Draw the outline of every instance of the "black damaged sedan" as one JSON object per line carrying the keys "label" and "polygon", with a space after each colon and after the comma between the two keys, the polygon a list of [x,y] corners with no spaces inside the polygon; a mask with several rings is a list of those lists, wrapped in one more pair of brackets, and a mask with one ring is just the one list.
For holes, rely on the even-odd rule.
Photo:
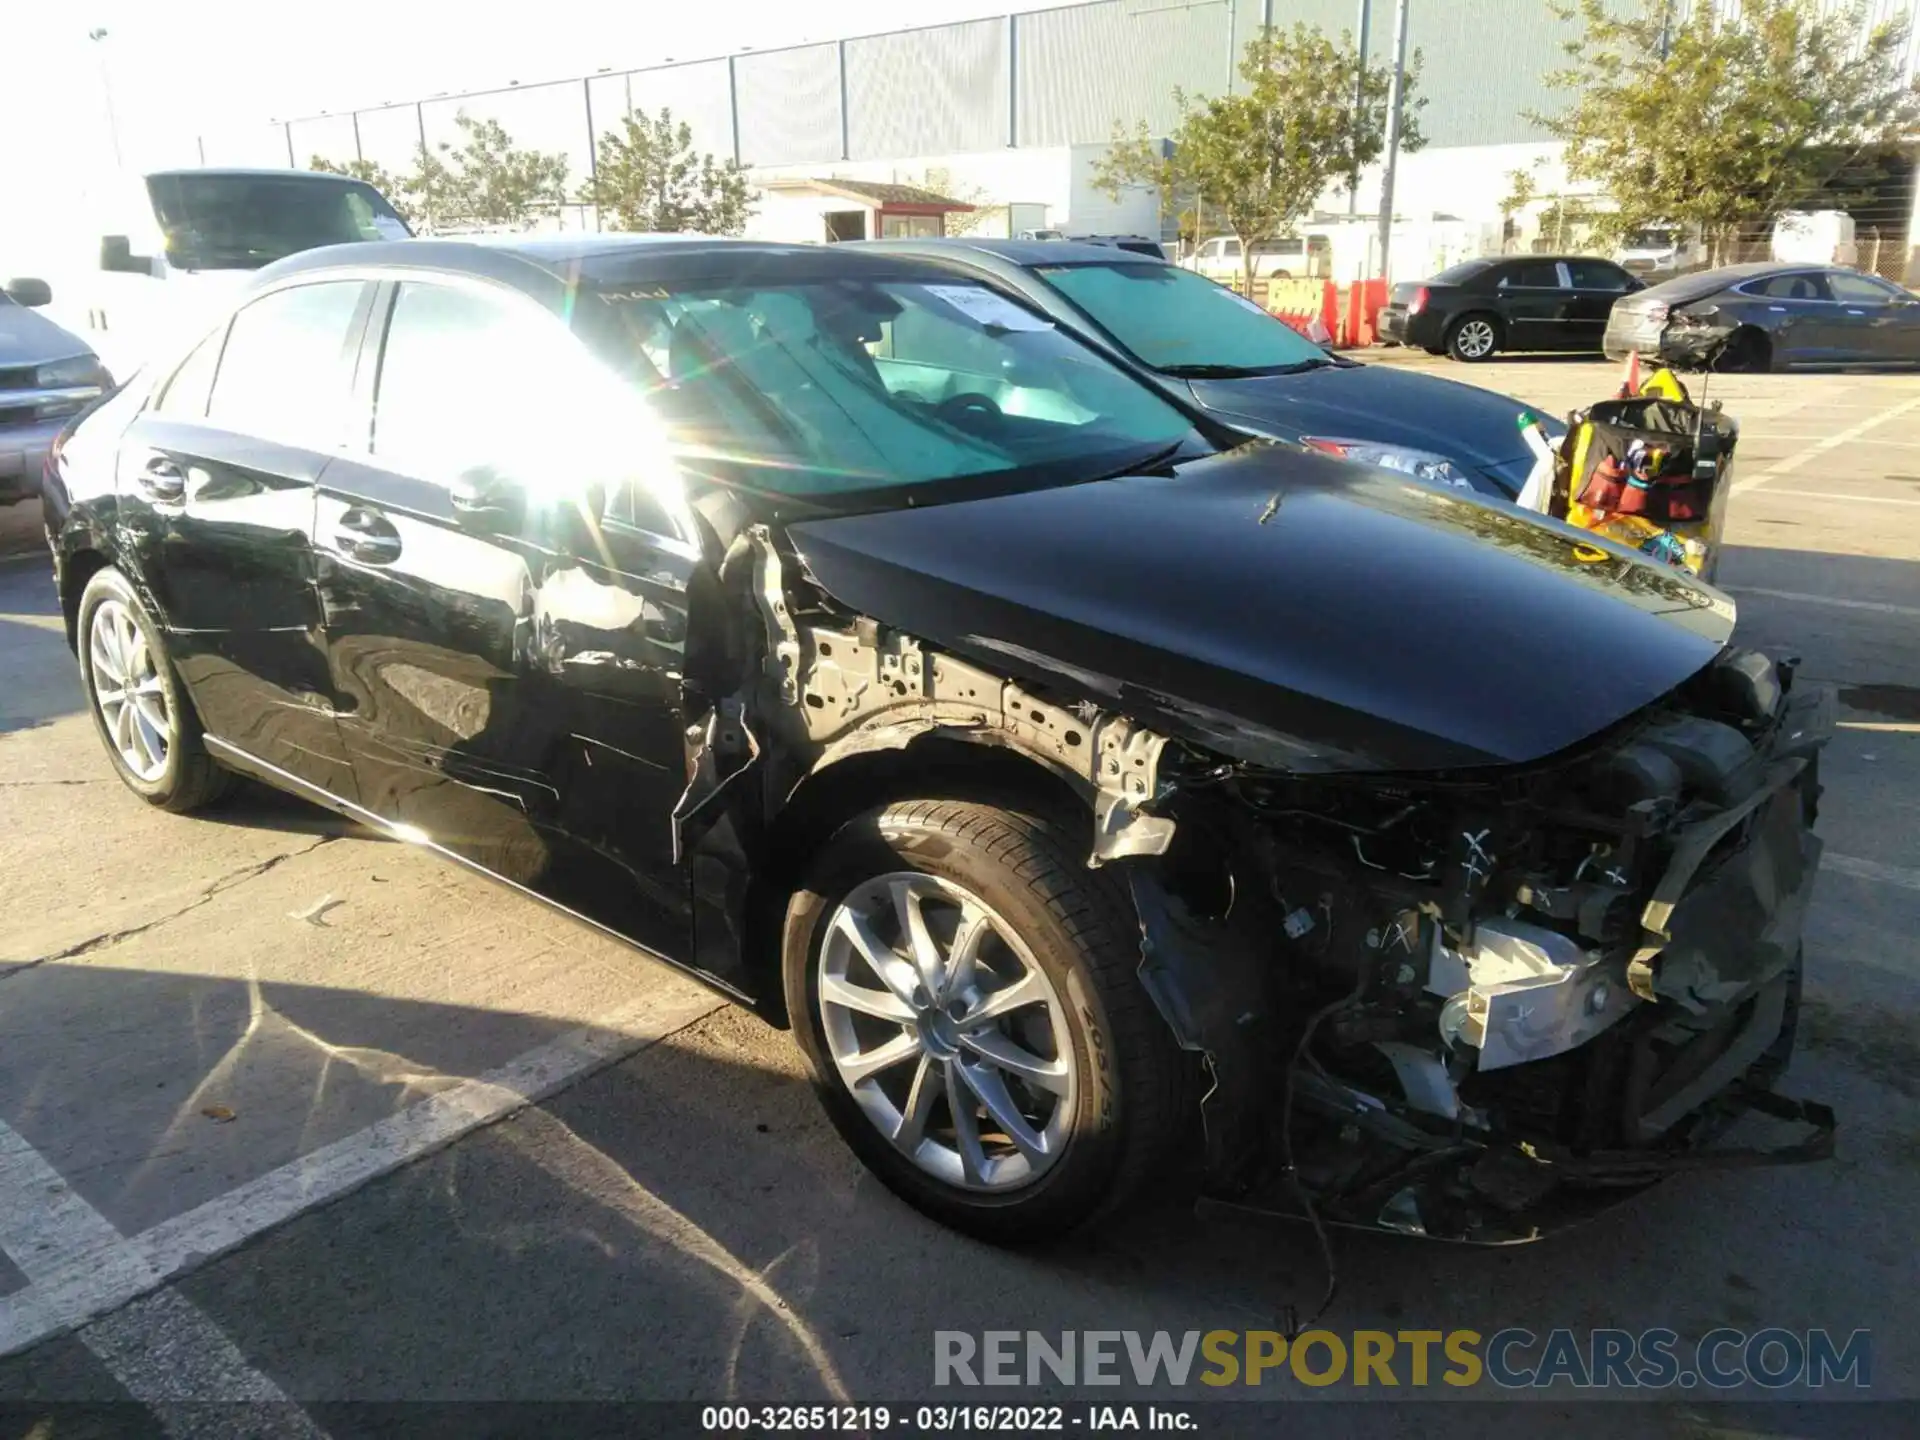
{"label": "black damaged sedan", "polygon": [[1772,1090],[1791,1052],[1829,696],[1760,655],[1731,648],[1732,604],[1671,570],[1472,495],[1238,436],[1150,389],[1010,297],[910,258],[715,240],[590,237],[488,244],[425,241],[326,248],[267,267],[221,322],[63,435],[45,485],[60,599],[108,762],[136,796],[173,812],[213,806],[236,774],[253,776],[441,854],[696,975],[793,1031],[844,1138],[901,1197],[952,1225],[1007,1241],[1079,1226],[1164,1178],[1250,1206],[1309,1198],[1324,1219],[1462,1239],[1522,1239],[1679,1167],[1755,1158],[1719,1135],[1753,1106],[1802,1123],[1772,1158],[1823,1154],[1832,1117]]}

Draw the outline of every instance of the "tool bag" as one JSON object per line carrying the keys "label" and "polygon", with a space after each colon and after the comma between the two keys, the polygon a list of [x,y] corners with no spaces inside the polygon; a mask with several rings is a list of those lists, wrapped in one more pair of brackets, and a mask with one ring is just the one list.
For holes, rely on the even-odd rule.
{"label": "tool bag", "polygon": [[1549,512],[1554,516],[1660,559],[1708,575],[1724,511],[1725,475],[1738,428],[1716,409],[1697,407],[1675,375],[1663,370],[1636,395],[1599,402],[1573,415],[1557,459]]}

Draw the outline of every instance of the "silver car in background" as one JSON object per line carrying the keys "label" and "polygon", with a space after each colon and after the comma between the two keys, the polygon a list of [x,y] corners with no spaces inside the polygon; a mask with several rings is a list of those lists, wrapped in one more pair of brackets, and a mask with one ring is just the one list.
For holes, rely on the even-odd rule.
{"label": "silver car in background", "polygon": [[8,505],[38,495],[42,470],[51,445],[62,427],[110,388],[113,381],[86,342],[34,311],[52,302],[51,287],[39,279],[14,279],[0,293],[0,504]]}

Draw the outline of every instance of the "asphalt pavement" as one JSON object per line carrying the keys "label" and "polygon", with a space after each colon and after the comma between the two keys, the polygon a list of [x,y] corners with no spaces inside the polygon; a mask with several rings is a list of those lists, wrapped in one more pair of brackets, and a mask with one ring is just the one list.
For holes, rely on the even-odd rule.
{"label": "asphalt pavement", "polygon": [[[933,1226],[870,1180],[818,1114],[790,1040],[677,976],[488,883],[291,800],[250,789],[204,820],[153,813],[113,780],[85,712],[42,558],[0,562],[0,1406],[131,1400],[134,1413],[186,1434],[234,1423],[289,1433],[358,1433],[348,1402],[641,1400],[896,1402],[931,1398],[936,1330],[1255,1330],[1313,1310],[1326,1279],[1309,1230],[1206,1221],[1166,1206],[1043,1252],[998,1251]],[[1823,761],[1827,857],[1809,927],[1805,1039],[1787,1088],[1832,1102],[1842,1117],[1839,1158],[1817,1166],[1705,1173],[1672,1181],[1582,1229],[1532,1246],[1484,1251],[1339,1235],[1333,1330],[1669,1327],[1690,1338],[1719,1327],[1872,1332],[1871,1386],[1797,1398],[1920,1400],[1920,1349],[1906,1309],[1920,1282],[1920,945],[1920,380],[1848,375],[1723,378],[1712,391],[1743,424],[1722,584],[1739,603],[1741,640],[1803,656],[1803,675],[1840,686],[1843,727]],[[1563,412],[1611,390],[1616,367],[1547,358],[1470,367],[1403,354],[1386,357]],[[1435,1388],[1338,1396],[1432,1400],[1433,1430],[1456,1396]],[[1646,1417],[1645,1428],[1697,1434],[1702,1420],[1685,1408]],[[1526,1398],[1578,1428],[1564,1386]],[[1486,657],[1489,703],[1524,681]],[[1261,1399],[1321,1399],[1332,1393],[1280,1382]],[[1225,1433],[1224,1412],[1202,1409],[1200,1433]]]}

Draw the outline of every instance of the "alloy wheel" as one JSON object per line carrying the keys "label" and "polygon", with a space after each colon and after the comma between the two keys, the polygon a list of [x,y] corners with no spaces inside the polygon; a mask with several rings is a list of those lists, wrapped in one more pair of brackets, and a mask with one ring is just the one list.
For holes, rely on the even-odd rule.
{"label": "alloy wheel", "polygon": [[912,871],[877,876],[852,890],[832,913],[818,956],[818,1003],[828,1051],[844,1085],[867,1119],[921,1171],[952,1186],[976,1191],[1003,1191],[1032,1183],[1055,1164],[1069,1140],[1076,1085],[1066,1010],[1053,986],[1013,929],[976,896],[952,882]]}
{"label": "alloy wheel", "polygon": [[100,602],[93,611],[88,635],[88,656],[95,701],[106,732],[122,763],[141,781],[153,784],[164,775],[175,738],[175,725],[157,660],[127,605],[111,597]]}
{"label": "alloy wheel", "polygon": [[1469,319],[1461,324],[1456,336],[1455,345],[1460,354],[1467,358],[1478,359],[1492,352],[1495,345],[1495,333],[1491,323],[1482,319]]}

